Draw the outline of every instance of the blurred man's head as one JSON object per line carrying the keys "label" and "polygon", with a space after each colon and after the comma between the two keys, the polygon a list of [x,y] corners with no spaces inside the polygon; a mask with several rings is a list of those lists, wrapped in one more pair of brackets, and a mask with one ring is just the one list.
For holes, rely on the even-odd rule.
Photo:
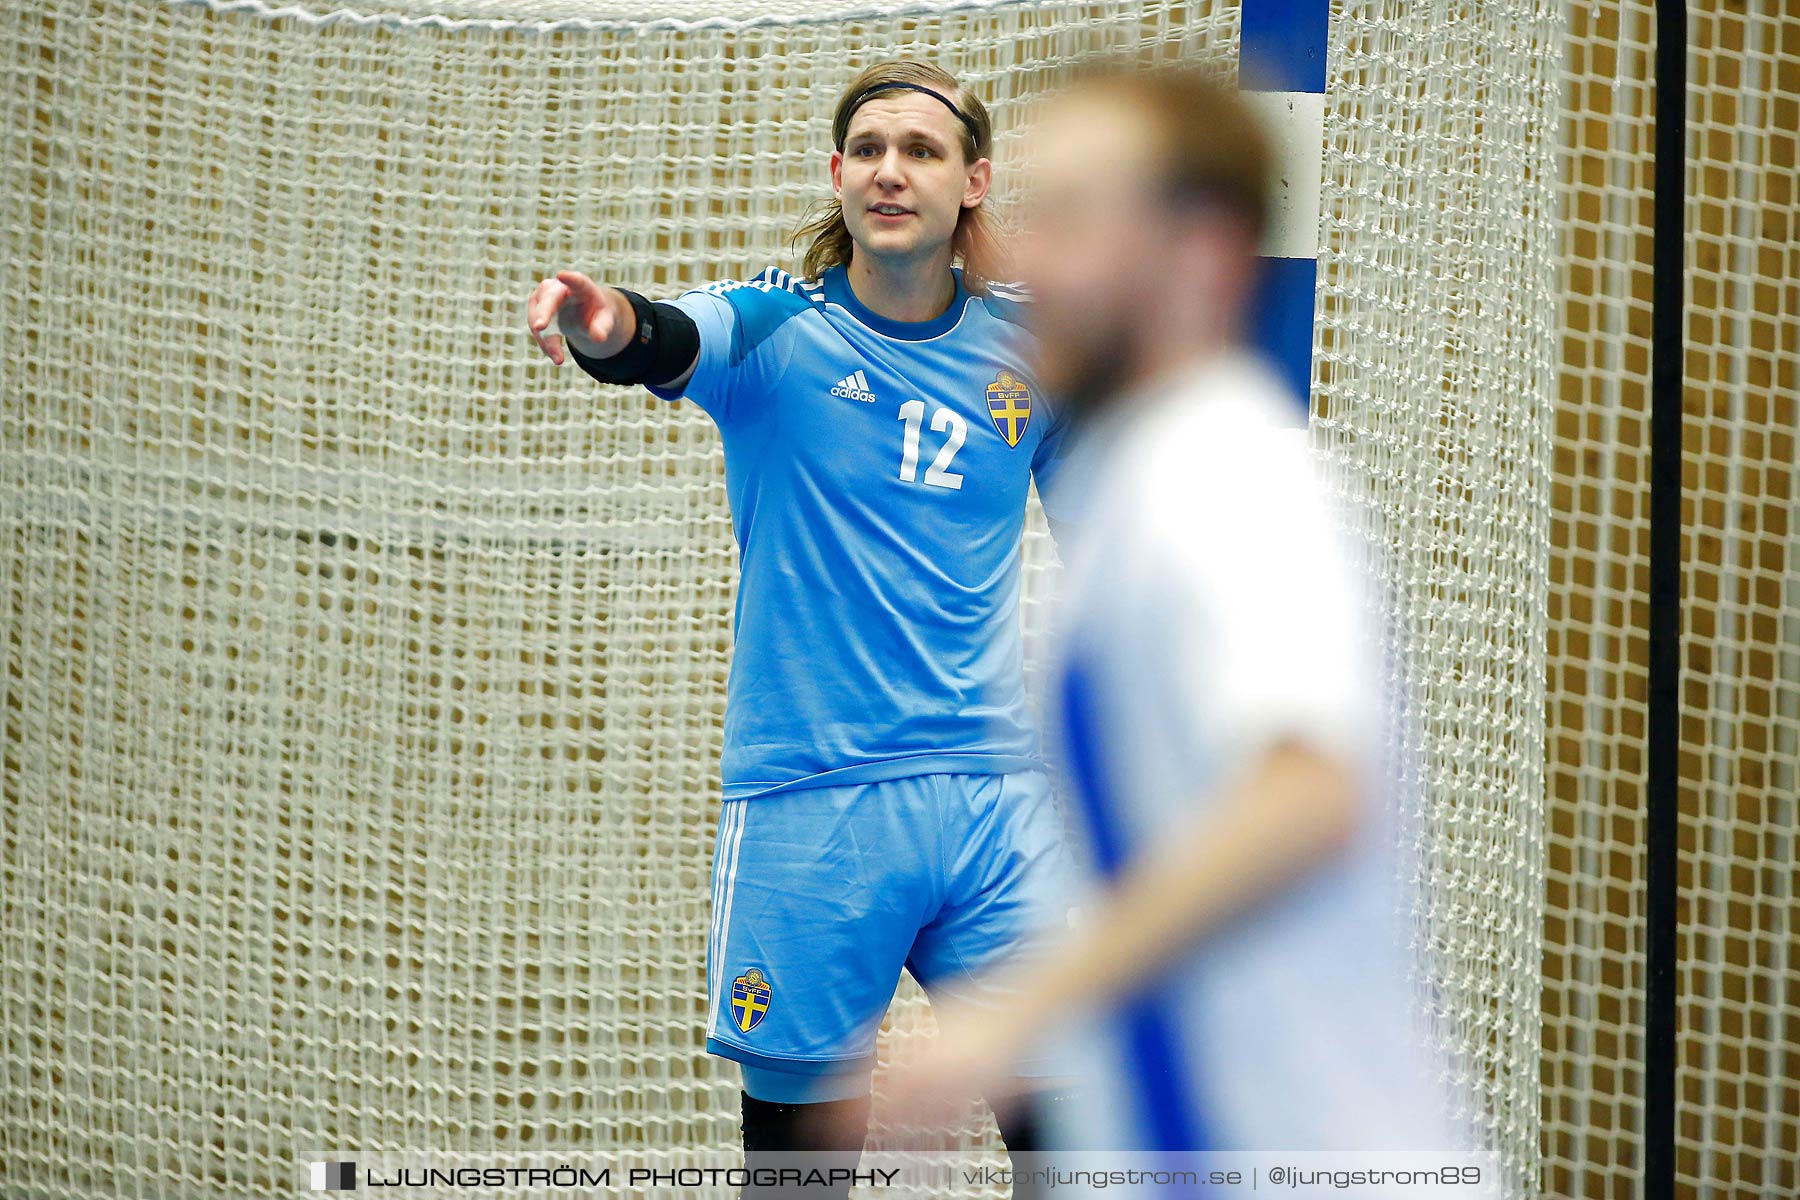
{"label": "blurred man's head", "polygon": [[1032,297],[1040,349],[1039,378],[1078,406],[1095,404],[1121,389],[1214,350],[1231,339],[1257,278],[1257,249],[1267,216],[1271,157],[1259,120],[1234,87],[1196,70],[1095,68],[1043,107],[1031,133],[1031,178],[1017,260]]}

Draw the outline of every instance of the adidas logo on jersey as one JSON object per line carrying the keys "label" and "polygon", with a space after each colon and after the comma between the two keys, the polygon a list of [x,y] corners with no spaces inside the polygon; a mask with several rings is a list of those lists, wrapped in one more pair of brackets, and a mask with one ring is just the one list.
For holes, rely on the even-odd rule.
{"label": "adidas logo on jersey", "polygon": [[859,369],[840,381],[829,390],[831,395],[873,404],[876,398],[869,388],[863,371]]}

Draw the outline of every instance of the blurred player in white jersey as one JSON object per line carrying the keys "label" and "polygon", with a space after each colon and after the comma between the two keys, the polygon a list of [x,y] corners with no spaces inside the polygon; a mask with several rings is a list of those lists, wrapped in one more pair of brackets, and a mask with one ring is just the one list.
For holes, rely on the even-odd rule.
{"label": "blurred player in white jersey", "polygon": [[1040,380],[1071,404],[1076,427],[1063,485],[1069,514],[1051,701],[1074,826],[1081,835],[1091,887],[1066,945],[1052,961],[1013,968],[1006,1009],[945,1009],[935,1050],[894,1083],[915,1111],[986,1092],[1013,1055],[1045,1031],[1071,1030],[1086,1072],[1052,1122],[1064,1146],[1135,1151],[1449,1149],[1455,1146],[1429,1054],[1410,1016],[1388,813],[1396,800],[1377,768],[1382,690],[1355,574],[1293,415],[1298,400],[1239,341],[1266,217],[1270,154],[1255,117],[1235,91],[1193,72],[1094,71],[1041,112],[1030,159],[1036,169],[1020,261],[1028,267]]}

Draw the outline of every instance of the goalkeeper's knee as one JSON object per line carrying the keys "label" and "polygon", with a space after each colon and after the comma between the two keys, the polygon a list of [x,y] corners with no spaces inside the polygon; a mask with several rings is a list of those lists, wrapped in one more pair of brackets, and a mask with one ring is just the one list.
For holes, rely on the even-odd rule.
{"label": "goalkeeper's knee", "polygon": [[871,1102],[868,1094],[846,1099],[804,1103],[785,1103],[760,1100],[744,1092],[742,1099],[744,1149],[749,1153],[792,1151],[824,1151],[861,1154]]}
{"label": "goalkeeper's knee", "polygon": [[859,1163],[866,1132],[871,1097],[866,1093],[851,1098],[802,1103],[759,1100],[746,1092],[742,1096],[742,1133],[748,1182],[742,1192],[743,1200],[843,1200],[848,1196],[852,1174]]}

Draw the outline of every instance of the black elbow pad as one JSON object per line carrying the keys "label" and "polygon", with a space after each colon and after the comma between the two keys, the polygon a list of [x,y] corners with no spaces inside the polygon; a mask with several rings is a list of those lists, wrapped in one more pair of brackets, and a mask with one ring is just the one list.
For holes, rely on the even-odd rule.
{"label": "black elbow pad", "polygon": [[630,343],[616,354],[605,358],[588,357],[568,342],[569,354],[583,370],[601,382],[613,384],[662,384],[680,377],[694,362],[700,347],[698,331],[692,319],[678,307],[666,302],[651,302],[638,293],[620,288],[631,305],[636,319],[636,332]]}

